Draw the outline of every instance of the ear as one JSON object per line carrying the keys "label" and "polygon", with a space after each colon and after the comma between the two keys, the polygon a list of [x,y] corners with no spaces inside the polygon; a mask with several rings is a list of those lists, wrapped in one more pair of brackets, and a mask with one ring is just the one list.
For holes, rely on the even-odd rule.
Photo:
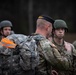
{"label": "ear", "polygon": [[45,29],[48,30],[49,29],[49,25],[45,25]]}

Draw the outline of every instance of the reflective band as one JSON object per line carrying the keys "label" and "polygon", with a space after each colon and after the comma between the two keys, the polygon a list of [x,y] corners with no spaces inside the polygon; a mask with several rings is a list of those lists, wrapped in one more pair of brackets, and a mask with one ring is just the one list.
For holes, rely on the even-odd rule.
{"label": "reflective band", "polygon": [[6,38],[3,38],[0,43],[0,45],[1,45],[7,48],[15,48],[16,46],[16,44],[12,41]]}

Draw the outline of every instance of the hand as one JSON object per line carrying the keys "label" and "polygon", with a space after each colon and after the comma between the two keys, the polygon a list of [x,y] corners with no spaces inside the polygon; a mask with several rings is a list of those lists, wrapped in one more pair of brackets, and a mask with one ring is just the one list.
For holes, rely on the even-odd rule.
{"label": "hand", "polygon": [[52,70],[51,73],[53,75],[58,75],[58,72],[54,70]]}

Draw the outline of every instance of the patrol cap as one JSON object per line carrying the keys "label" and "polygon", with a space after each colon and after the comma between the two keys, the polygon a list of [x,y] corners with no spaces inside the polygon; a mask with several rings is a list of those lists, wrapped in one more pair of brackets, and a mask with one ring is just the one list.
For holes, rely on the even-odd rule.
{"label": "patrol cap", "polygon": [[54,25],[54,29],[63,28],[68,30],[68,29],[67,25],[65,21],[60,19],[56,19],[58,20],[55,20]]}
{"label": "patrol cap", "polygon": [[54,22],[54,21],[51,17],[44,15],[42,15],[37,18],[39,19],[43,19],[53,24]]}
{"label": "patrol cap", "polygon": [[0,22],[0,29],[4,27],[8,27],[6,26],[12,27],[12,23],[8,20],[4,20]]}

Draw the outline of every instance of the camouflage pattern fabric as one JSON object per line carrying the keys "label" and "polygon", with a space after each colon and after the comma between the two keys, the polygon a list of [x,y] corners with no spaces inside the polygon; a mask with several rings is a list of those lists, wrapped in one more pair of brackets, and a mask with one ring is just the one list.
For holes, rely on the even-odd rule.
{"label": "camouflage pattern fabric", "polygon": [[[11,40],[15,43],[17,44],[16,48],[12,49],[7,48],[0,45],[0,54],[2,57],[2,61],[0,65],[1,65],[2,71],[2,75],[4,72],[4,75],[7,75],[5,74],[10,75],[24,75],[22,74],[31,75],[35,75],[31,73],[34,72],[31,70],[35,68],[35,67],[38,63],[38,58],[39,60],[38,55],[36,49],[37,47],[35,43],[34,39],[32,39],[28,36],[27,36],[20,34],[13,34],[11,35],[5,38],[7,38]],[[9,69],[6,69],[7,68]],[[30,70],[32,71],[29,71]]]}
{"label": "camouflage pattern fabric", "polygon": [[[38,72],[37,73],[41,73],[41,75],[49,75],[47,73],[47,71],[50,72],[49,74],[51,73],[51,71],[48,71],[52,69],[51,66],[53,66],[54,68],[58,70],[61,70],[61,71],[68,71],[68,70],[72,69],[72,55],[71,54],[69,54],[69,52],[66,52],[66,50],[65,50],[65,55],[63,55],[63,53],[62,54],[58,51],[58,48],[55,45],[45,38],[45,37],[42,38],[41,35],[40,36],[36,34],[34,35],[35,40],[38,41],[37,44],[38,45],[38,52],[39,52],[39,56],[40,56],[40,62],[39,65],[37,67]],[[47,67],[46,67],[46,61],[48,65],[47,65]],[[39,41],[38,41],[38,38],[40,38]],[[67,57],[67,56],[69,56]],[[41,37],[41,38],[40,37]],[[37,38],[37,39],[36,39]],[[60,49],[59,49],[60,50]]]}
{"label": "camouflage pattern fabric", "polygon": [[39,60],[39,55],[37,51],[37,46],[35,41],[32,37],[28,37],[30,38],[25,42],[24,41],[21,47],[20,52],[21,59],[20,60],[20,64],[25,71],[30,70],[32,70],[33,68],[33,71],[38,64]]}
{"label": "camouflage pattern fabric", "polygon": [[[57,47],[57,49],[61,56],[65,57],[66,59],[67,57],[68,62],[67,60],[68,65],[68,69],[66,65],[65,67],[65,64],[63,64],[64,68],[60,65],[60,70],[58,67],[57,69],[55,65],[55,67],[53,66],[52,65],[53,69],[55,69],[58,73],[60,75],[76,75],[75,69],[76,65],[75,63],[76,61],[76,52],[74,46],[71,44],[66,42],[67,43],[67,48],[68,46],[68,44],[71,48],[71,52],[70,50],[67,50],[66,46],[65,48],[65,41],[63,45],[59,45],[54,42],[54,40],[52,40],[53,44]],[[74,58],[75,58],[75,59],[74,60]],[[62,70],[62,68],[63,68],[63,69]],[[69,48],[68,48],[68,49],[69,49]]]}
{"label": "camouflage pattern fabric", "polygon": [[19,45],[23,42],[27,40],[29,38],[25,35],[21,34],[13,34],[6,37],[11,40],[12,40],[18,45]]}
{"label": "camouflage pattern fabric", "polygon": [[62,69],[66,69],[65,70],[69,69],[69,68],[71,65],[66,57],[62,56],[61,55],[58,51],[59,50],[55,47],[57,46],[55,46],[51,43],[49,43],[51,42],[46,39],[45,39],[41,41],[40,40],[40,44],[41,46],[43,51],[42,52],[44,55],[46,59],[49,63],[52,63],[50,64],[56,67],[56,68],[64,70]]}
{"label": "camouflage pattern fabric", "polygon": [[73,44],[76,50],[76,41],[74,41]]}

